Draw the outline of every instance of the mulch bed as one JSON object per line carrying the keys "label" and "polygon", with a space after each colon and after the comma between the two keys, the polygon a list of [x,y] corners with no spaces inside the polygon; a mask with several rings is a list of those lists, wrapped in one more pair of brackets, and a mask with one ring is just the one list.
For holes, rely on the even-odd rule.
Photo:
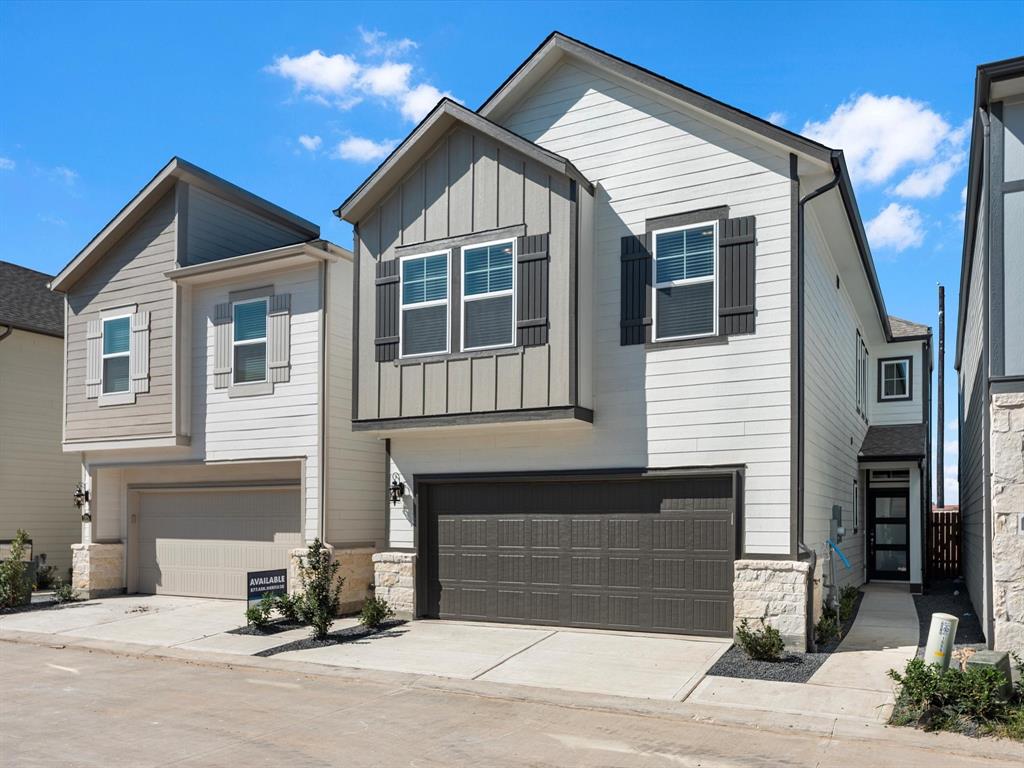
{"label": "mulch bed", "polygon": [[226,634],[262,636],[269,636],[290,630],[302,628],[308,626],[297,621],[291,621],[283,619],[271,620],[265,627],[260,628],[250,625],[226,631]]}
{"label": "mulch bed", "polygon": [[258,652],[254,656],[267,657],[290,651],[306,650],[326,647],[363,640],[374,636],[389,637],[395,637],[402,633],[392,631],[407,622],[400,620],[386,621],[374,630],[360,625],[346,628],[332,632],[323,641],[308,637]]}
{"label": "mulch bed", "polygon": [[924,648],[926,647],[932,613],[947,613],[960,618],[954,643],[955,648],[970,647],[985,648],[985,640],[979,620],[962,579],[946,580],[929,583],[926,593],[912,595],[919,620],[919,656],[923,656]]}
{"label": "mulch bed", "polygon": [[817,651],[812,653],[787,653],[781,660],[773,662],[750,659],[740,647],[734,644],[708,671],[708,675],[783,682],[806,683],[837,648],[852,626],[858,613],[863,597],[863,593],[859,593],[857,601],[849,618],[844,622],[839,636],[828,643],[819,646]]}

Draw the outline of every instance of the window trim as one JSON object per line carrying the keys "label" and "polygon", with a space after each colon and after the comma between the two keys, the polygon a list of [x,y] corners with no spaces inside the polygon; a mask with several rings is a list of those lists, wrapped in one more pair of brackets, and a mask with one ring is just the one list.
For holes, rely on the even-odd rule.
{"label": "window trim", "polygon": [[[719,220],[706,221],[650,231],[651,240],[652,296],[651,343],[668,342],[715,337],[719,335],[719,269]],[[657,320],[658,316],[658,289],[699,284],[712,283],[713,303],[713,329],[707,333],[659,337]],[[687,278],[663,282],[658,280],[657,244],[659,235],[674,232],[707,227],[713,227],[712,264],[713,269],[711,277]]]}
{"label": "window trim", "polygon": [[[406,255],[398,257],[399,265],[398,270],[399,284],[399,326],[398,359],[414,359],[432,356],[449,354],[451,349],[451,296],[452,292],[451,269],[452,248]],[[409,307],[422,308],[434,306],[439,306],[443,303],[446,307],[445,338],[445,349],[413,354],[404,354],[404,314],[407,307],[404,298],[404,262],[410,260],[423,259],[444,254],[446,258],[446,294],[444,300],[431,300],[408,305]]]}
{"label": "window trim", "polygon": [[[885,358],[878,359],[878,371],[877,398],[878,402],[903,402],[913,400],[913,355]],[[885,371],[886,364],[896,364],[898,363],[906,363],[906,375],[907,381],[906,394],[897,396],[888,396],[884,395]]]}
{"label": "window trim", "polygon": [[[263,296],[235,300],[231,302],[231,387],[246,387],[252,385],[260,385],[269,382],[269,362],[268,358],[269,350],[269,297]],[[236,309],[241,304],[263,303],[265,310],[265,326],[263,338],[240,340],[235,339]],[[240,381],[236,379],[238,368],[235,352],[238,346],[250,346],[263,343],[265,351],[264,358],[264,377],[258,380],[246,381]]]}
{"label": "window trim", "polygon": [[[101,350],[100,373],[100,397],[108,399],[130,394],[132,393],[131,358],[133,313],[121,313],[101,318]],[[108,391],[105,389],[107,380],[106,375],[105,361],[108,359],[124,357],[128,359],[129,371],[127,388],[123,390]],[[128,338],[128,348],[125,352],[111,353],[105,353],[106,324],[121,319],[127,319],[129,331]]]}
{"label": "window trim", "polygon": [[[495,349],[502,349],[516,346],[517,314],[517,259],[518,255],[517,238],[505,238],[501,239],[465,245],[460,248],[460,258],[461,264],[460,281],[460,351],[465,352],[485,351]],[[470,297],[466,295],[466,266],[465,251],[499,244],[512,243],[512,288],[499,291],[490,291]],[[466,345],[465,320],[466,316],[465,307],[466,303],[483,299],[505,297],[510,295],[512,299],[512,316],[510,342],[502,344],[470,347]]]}

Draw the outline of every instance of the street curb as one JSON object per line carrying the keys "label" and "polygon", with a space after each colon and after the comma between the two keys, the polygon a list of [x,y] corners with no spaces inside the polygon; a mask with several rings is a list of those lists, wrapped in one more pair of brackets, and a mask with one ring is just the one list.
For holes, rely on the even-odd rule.
{"label": "street curb", "polygon": [[139,644],[0,629],[0,643],[28,644],[56,649],[72,648],[142,659],[165,660],[200,666],[251,669],[271,673],[291,673],[308,677],[365,682],[404,688],[435,690],[456,694],[594,711],[671,719],[680,718],[715,726],[748,728],[776,733],[808,733],[826,738],[837,737],[881,744],[889,742],[949,753],[969,749],[972,755],[996,759],[1024,757],[1024,745],[1000,740],[983,740],[950,733],[929,733],[909,728],[894,728],[881,723],[807,715],[796,717],[784,713],[739,709],[705,704],[693,705],[678,701],[638,699],[554,689],[440,677],[430,675],[325,665],[315,663],[205,651],[146,646]]}

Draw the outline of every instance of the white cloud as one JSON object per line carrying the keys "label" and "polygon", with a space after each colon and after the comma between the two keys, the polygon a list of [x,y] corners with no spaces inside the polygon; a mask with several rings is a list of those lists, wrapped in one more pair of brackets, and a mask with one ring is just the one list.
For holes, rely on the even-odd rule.
{"label": "white cloud", "polygon": [[359,26],[358,30],[362,40],[366,47],[366,55],[371,56],[379,56],[391,58],[417,47],[417,43],[407,37],[392,41],[385,33],[378,30],[367,30]]}
{"label": "white cloud", "polygon": [[867,223],[866,230],[871,245],[875,248],[890,248],[899,252],[911,247],[917,247],[922,244],[924,237],[924,224],[921,215],[914,207],[892,202],[873,219]]}
{"label": "white cloud", "polygon": [[958,172],[963,165],[967,154],[963,152],[955,152],[945,159],[928,166],[917,169],[895,186],[891,191],[895,195],[906,198],[922,198],[935,197],[942,193],[950,179]]}
{"label": "white cloud", "polygon": [[368,68],[364,70],[360,78],[360,86],[373,95],[384,97],[399,97],[409,91],[409,80],[412,69],[411,64],[403,63],[387,62],[382,65]]}
{"label": "white cloud", "polygon": [[353,136],[342,141],[336,146],[335,156],[342,159],[360,162],[369,162],[382,160],[398,145],[397,140],[386,140],[377,142],[367,138]]}
{"label": "white cloud", "polygon": [[310,92],[320,100],[326,102],[324,94],[340,97],[346,96],[355,82],[360,70],[359,64],[352,58],[343,54],[326,55],[318,49],[299,57],[279,56],[267,70],[292,81],[297,92]]}
{"label": "white cloud", "polygon": [[57,166],[48,172],[52,178],[63,183],[68,186],[73,186],[77,180],[79,176],[77,172],[65,166]]}
{"label": "white cloud", "polygon": [[[884,183],[903,170],[913,169],[912,174],[893,192],[910,197],[930,196],[940,193],[962,161],[953,159],[960,152],[967,135],[964,125],[954,128],[940,115],[923,102],[900,96],[879,96],[867,93],[842,104],[823,122],[807,121],[802,128],[804,134],[829,146],[843,149],[849,161],[851,173],[856,180],[877,184]],[[953,169],[945,167],[932,171],[933,164],[948,164],[952,161]]]}
{"label": "white cloud", "polygon": [[14,170],[16,166],[15,161],[11,159],[6,157],[0,156],[0,170]]}
{"label": "white cloud", "polygon": [[52,214],[38,214],[37,217],[39,221],[45,224],[61,227],[67,227],[67,221],[60,217]]}
{"label": "white cloud", "polygon": [[441,98],[445,97],[455,99],[449,92],[442,92],[433,86],[426,84],[421,84],[402,95],[400,102],[400,108],[404,117],[413,122],[418,122],[429,113]]}
{"label": "white cloud", "polygon": [[298,141],[305,149],[311,152],[315,152],[322,145],[322,138],[318,135],[314,135],[312,136],[303,134],[299,136]]}
{"label": "white cloud", "polygon": [[772,111],[765,119],[769,122],[781,127],[784,126],[788,118],[787,113],[780,111]]}
{"label": "white cloud", "polygon": [[968,190],[968,186],[965,184],[960,193],[961,202],[966,203],[967,199]]}

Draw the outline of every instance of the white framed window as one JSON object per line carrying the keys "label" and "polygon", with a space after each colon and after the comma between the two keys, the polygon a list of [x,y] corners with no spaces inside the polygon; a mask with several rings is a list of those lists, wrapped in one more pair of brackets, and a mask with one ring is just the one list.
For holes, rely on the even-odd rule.
{"label": "white framed window", "polygon": [[399,324],[400,354],[402,358],[445,353],[449,351],[450,322],[449,311],[449,286],[450,250],[428,254],[402,257],[400,261],[400,303]]}
{"label": "white framed window", "polygon": [[868,388],[868,354],[867,349],[858,330],[856,336],[856,369],[855,374],[857,395],[856,393],[857,411],[867,420]]}
{"label": "white framed window", "polygon": [[462,351],[487,349],[511,346],[515,339],[515,256],[515,240],[504,240],[462,247]]}
{"label": "white framed window", "polygon": [[912,396],[912,363],[909,357],[891,358],[879,360],[878,400],[883,401],[911,400]]}
{"label": "white framed window", "polygon": [[718,226],[716,221],[653,231],[654,306],[653,311],[654,341],[676,340],[715,335],[718,327],[717,254]]}
{"label": "white framed window", "polygon": [[237,301],[232,304],[232,319],[233,323],[232,342],[232,367],[234,384],[245,384],[267,382],[267,327],[268,301],[265,297]]}
{"label": "white framed window", "polygon": [[130,360],[131,330],[131,315],[120,315],[103,319],[102,356],[102,394],[129,393],[131,386]]}

